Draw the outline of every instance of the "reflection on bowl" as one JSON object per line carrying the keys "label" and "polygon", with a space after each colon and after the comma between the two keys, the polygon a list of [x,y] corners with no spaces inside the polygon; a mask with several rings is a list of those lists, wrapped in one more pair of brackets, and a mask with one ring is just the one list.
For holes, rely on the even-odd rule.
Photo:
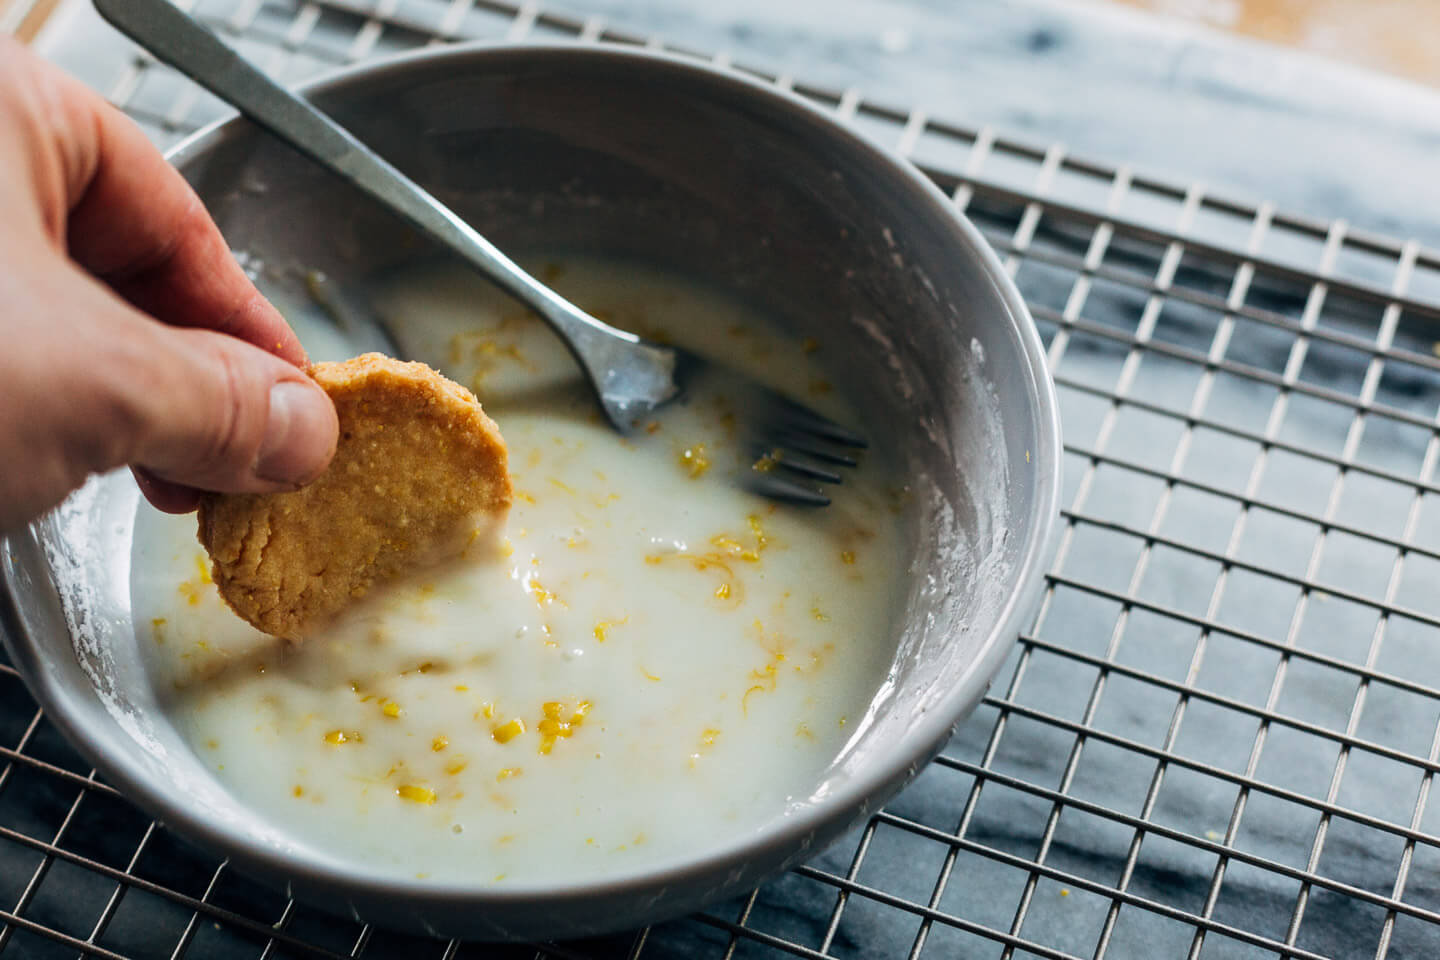
{"label": "reflection on bowl", "polygon": [[[137,494],[124,476],[98,478],[25,535],[10,539],[2,560],[11,656],[52,718],[110,780],[163,821],[230,858],[236,866],[322,906],[384,925],[444,935],[560,938],[636,926],[739,892],[803,858],[875,809],[919,769],[981,696],[1031,609],[1055,524],[1059,469],[1058,421],[1038,336],[1015,290],[979,236],[921,176],[799,101],[743,79],[671,57],[616,49],[528,46],[430,51],[343,73],[310,89],[320,105],[509,251],[554,251],[638,262],[729,291],[780,322],[791,337],[824,340],[827,372],[862,414],[880,457],[911,490],[899,617],[875,645],[896,651],[875,704],[807,804],[721,847],[609,878],[512,885],[406,877],[311,844],[238,801],[163,717],[132,624],[129,561]],[[275,275],[298,263],[321,271],[339,289],[357,289],[433,255],[407,228],[238,119],[201,132],[175,150],[174,158],[250,265]]]}

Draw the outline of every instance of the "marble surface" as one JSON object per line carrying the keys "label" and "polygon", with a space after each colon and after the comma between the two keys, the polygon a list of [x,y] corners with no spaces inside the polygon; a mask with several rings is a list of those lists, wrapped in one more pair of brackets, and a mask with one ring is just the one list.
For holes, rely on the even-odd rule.
{"label": "marble surface", "polygon": [[1058,140],[1076,152],[1187,180],[1200,180],[1249,199],[1270,199],[1283,208],[1324,217],[1345,217],[1360,226],[1440,244],[1440,180],[1432,172],[1440,155],[1440,91],[1318,58],[1107,6],[1047,0],[850,0],[841,6],[820,0],[777,3],[770,0],[559,0],[550,7],[586,16],[597,13],[701,50],[730,49],[734,58],[841,88],[851,86],[895,105],[924,107],[932,114],[1024,133],[1045,145]]}
{"label": "marble surface", "polygon": [[1430,0],[1083,0],[1100,3],[1120,3],[1310,51],[1440,87],[1440,61],[1433,55],[1433,39],[1440,30],[1440,8]]}

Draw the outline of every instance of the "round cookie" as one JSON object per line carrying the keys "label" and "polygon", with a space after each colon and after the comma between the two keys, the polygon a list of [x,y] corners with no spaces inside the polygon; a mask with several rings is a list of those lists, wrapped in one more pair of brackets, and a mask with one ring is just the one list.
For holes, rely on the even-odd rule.
{"label": "round cookie", "polygon": [[380,582],[460,554],[484,523],[504,515],[512,498],[506,448],[497,427],[470,392],[422,363],[402,362],[373,352],[343,362],[313,364],[309,372],[335,403],[340,432],[335,458],[322,476],[301,490],[274,494],[206,494],[200,504],[198,538],[213,560],[213,578],[225,602],[243,619],[270,635],[300,641]]}

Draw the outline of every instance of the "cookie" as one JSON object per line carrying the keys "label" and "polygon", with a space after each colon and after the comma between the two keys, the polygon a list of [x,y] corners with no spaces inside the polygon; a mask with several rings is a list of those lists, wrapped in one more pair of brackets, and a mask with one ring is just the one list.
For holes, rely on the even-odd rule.
{"label": "cookie", "polygon": [[343,362],[314,364],[308,372],[336,404],[340,435],[334,459],[323,475],[300,491],[270,494],[207,494],[200,504],[198,537],[213,561],[213,578],[223,599],[243,619],[268,634],[296,641],[312,634],[379,583],[458,557],[482,529],[504,517],[512,498],[506,448],[497,427],[470,392],[422,363],[402,362],[372,352]]}

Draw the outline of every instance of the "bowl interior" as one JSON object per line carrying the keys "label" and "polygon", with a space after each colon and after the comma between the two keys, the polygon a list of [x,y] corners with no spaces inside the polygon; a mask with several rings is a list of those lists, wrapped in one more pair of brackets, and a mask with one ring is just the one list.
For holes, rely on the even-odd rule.
{"label": "bowl interior", "polygon": [[[1055,509],[1058,446],[1054,410],[1030,319],[980,240],[921,179],[811,111],[738,80],[666,59],[596,50],[499,48],[414,57],[331,80],[313,93],[320,105],[508,251],[584,253],[638,260],[740,293],[797,335],[823,338],[833,377],[864,414],[866,432],[910,489],[908,591],[889,643],[898,651],[879,697],[808,810],[743,848],[669,876],[636,877],[628,888],[661,890],[644,909],[672,913],[785,864],[853,821],[914,773],[982,693],[1020,623]],[[118,782],[157,812],[264,874],[345,887],[344,903],[370,911],[381,892],[435,902],[437,896],[319,851],[238,805],[162,719],[146,677],[130,619],[129,560],[136,492],[126,476],[98,478],[25,536],[12,538],[3,561],[12,599],[15,655],[57,721]],[[436,253],[408,228],[288,148],[236,120],[191,141],[175,157],[237,250],[266,275],[291,264],[323,270],[340,288],[363,289],[368,280]],[[479,888],[438,897],[494,901],[499,932],[529,932],[501,904],[544,895],[583,897],[594,890],[493,892]],[[609,927],[641,920],[611,909]],[[435,918],[411,904],[420,927]]]}

